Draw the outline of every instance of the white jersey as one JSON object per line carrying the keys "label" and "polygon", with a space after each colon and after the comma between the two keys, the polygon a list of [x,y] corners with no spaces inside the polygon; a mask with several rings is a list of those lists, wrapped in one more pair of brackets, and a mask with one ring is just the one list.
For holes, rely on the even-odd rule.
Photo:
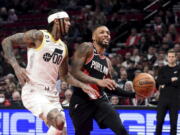
{"label": "white jersey", "polygon": [[30,84],[39,85],[46,85],[52,87],[50,88],[55,87],[55,86],[58,76],[59,69],[62,62],[64,58],[67,54],[67,48],[63,41],[59,40],[55,41],[51,34],[47,31],[45,30],[41,30],[43,33],[43,39],[42,43],[39,47],[35,49],[33,48],[29,48],[28,51],[28,64],[26,69],[28,73],[28,75],[30,79]]}

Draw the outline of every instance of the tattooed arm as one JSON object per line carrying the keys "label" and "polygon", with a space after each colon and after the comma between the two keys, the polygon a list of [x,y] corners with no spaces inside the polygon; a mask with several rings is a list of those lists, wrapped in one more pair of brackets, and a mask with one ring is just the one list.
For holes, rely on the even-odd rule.
{"label": "tattooed arm", "polygon": [[98,79],[87,75],[81,71],[81,70],[83,66],[86,62],[87,61],[92,57],[93,53],[93,47],[91,43],[86,42],[84,43],[83,43],[77,48],[72,61],[72,70],[71,72],[74,77],[78,78],[78,80],[79,80],[86,83],[95,84],[99,85],[101,87],[106,87],[110,89],[114,89],[114,85],[115,85],[114,81],[113,81],[109,79]]}
{"label": "tattooed arm", "polygon": [[[68,53],[62,62],[59,70],[60,79],[64,81],[65,81],[73,86],[78,87],[79,87],[93,99],[94,99],[99,96],[98,92],[89,86],[83,83],[76,79],[69,73],[68,68]],[[95,95],[95,97],[91,97],[94,95]]]}
{"label": "tattooed arm", "polygon": [[42,32],[41,32],[37,30],[31,30],[24,33],[18,33],[13,35],[6,38],[2,41],[2,46],[4,54],[5,57],[8,61],[13,67],[18,64],[18,63],[14,55],[13,50],[13,46],[18,45],[30,47],[34,47],[38,46],[37,44],[42,41],[43,36]]}
{"label": "tattooed arm", "polygon": [[18,33],[13,35],[6,38],[2,41],[2,46],[4,54],[5,59],[7,60],[10,65],[11,63],[11,65],[14,69],[17,77],[20,82],[21,86],[22,85],[27,81],[29,80],[26,74],[26,73],[25,69],[21,68],[18,63],[13,52],[13,46],[18,45],[30,47],[35,47],[33,48],[39,47],[37,46],[41,44],[43,37],[43,33],[41,31],[35,30],[31,30],[24,33]]}

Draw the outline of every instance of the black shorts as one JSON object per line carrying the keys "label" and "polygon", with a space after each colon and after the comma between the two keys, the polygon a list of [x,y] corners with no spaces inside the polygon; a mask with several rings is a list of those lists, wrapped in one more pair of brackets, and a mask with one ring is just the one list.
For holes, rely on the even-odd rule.
{"label": "black shorts", "polygon": [[70,115],[74,125],[75,129],[77,130],[81,129],[86,130],[93,130],[93,120],[94,118],[97,122],[100,128],[109,128],[104,126],[102,122],[104,120],[108,117],[108,118],[111,117],[113,118],[110,120],[115,121],[118,117],[119,119],[119,115],[118,114],[112,106],[107,100],[106,98],[102,98],[97,100],[84,100],[79,97],[75,95],[73,95],[70,103]]}

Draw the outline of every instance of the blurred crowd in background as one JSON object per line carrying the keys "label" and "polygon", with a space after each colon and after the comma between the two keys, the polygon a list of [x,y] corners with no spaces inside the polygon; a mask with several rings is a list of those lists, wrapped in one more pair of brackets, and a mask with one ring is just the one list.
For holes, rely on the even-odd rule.
{"label": "blurred crowd in background", "polygon": [[[171,1],[172,3],[166,7],[161,7],[166,0],[154,0],[75,0],[41,0],[37,1],[31,0],[0,0],[0,42],[5,37],[18,32],[22,32],[33,28],[40,29],[46,28],[47,20],[47,13],[52,9],[56,8],[65,10],[70,14],[71,20],[71,29],[69,34],[65,37],[70,53],[70,57],[72,57],[74,51],[78,45],[84,41],[91,41],[91,31],[98,25],[107,25],[111,32],[112,40],[109,48],[105,54],[110,58],[114,69],[113,71],[113,79],[119,84],[122,89],[129,91],[134,91],[132,79],[141,72],[150,73],[156,80],[158,71],[161,67],[167,64],[166,53],[170,48],[174,48],[177,52],[178,64],[180,59],[180,7],[180,3]],[[21,100],[21,87],[18,82],[11,67],[3,57],[2,48],[0,48],[0,107],[4,106],[7,107],[23,107]],[[157,85],[151,98],[143,100],[139,100],[115,96],[117,95],[109,95],[110,102],[114,105],[131,105],[136,106],[138,105],[153,106],[157,105],[159,93]],[[73,91],[71,87],[66,82],[57,81],[57,87],[60,91],[60,101],[62,105],[67,107]],[[21,66],[26,67],[26,48],[22,48],[18,46],[14,48],[15,55]],[[153,3],[154,3],[151,7],[147,7]],[[151,16],[154,11],[157,12]]]}

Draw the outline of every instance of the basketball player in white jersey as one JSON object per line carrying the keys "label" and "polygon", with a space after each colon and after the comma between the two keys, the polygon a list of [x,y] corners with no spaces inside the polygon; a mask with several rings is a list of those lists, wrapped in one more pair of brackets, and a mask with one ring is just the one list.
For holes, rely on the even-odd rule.
{"label": "basketball player in white jersey", "polygon": [[[16,75],[19,81],[22,86],[22,100],[25,107],[29,110],[36,116],[42,118],[49,127],[47,135],[66,135],[66,126],[64,113],[61,106],[59,102],[59,96],[55,85],[58,78],[60,75],[60,79],[65,81],[70,84],[74,86],[82,88],[86,93],[90,93],[98,95],[95,90],[81,82],[77,80],[70,75],[68,71],[68,53],[67,48],[65,44],[61,39],[65,34],[67,34],[70,26],[70,22],[69,15],[64,11],[56,11],[48,16],[48,30],[31,30],[24,33],[18,33],[8,37],[3,40],[2,45],[5,57],[14,69]],[[27,46],[28,52],[28,63],[26,69],[22,68],[18,63],[13,52],[13,45],[22,45]]]}

